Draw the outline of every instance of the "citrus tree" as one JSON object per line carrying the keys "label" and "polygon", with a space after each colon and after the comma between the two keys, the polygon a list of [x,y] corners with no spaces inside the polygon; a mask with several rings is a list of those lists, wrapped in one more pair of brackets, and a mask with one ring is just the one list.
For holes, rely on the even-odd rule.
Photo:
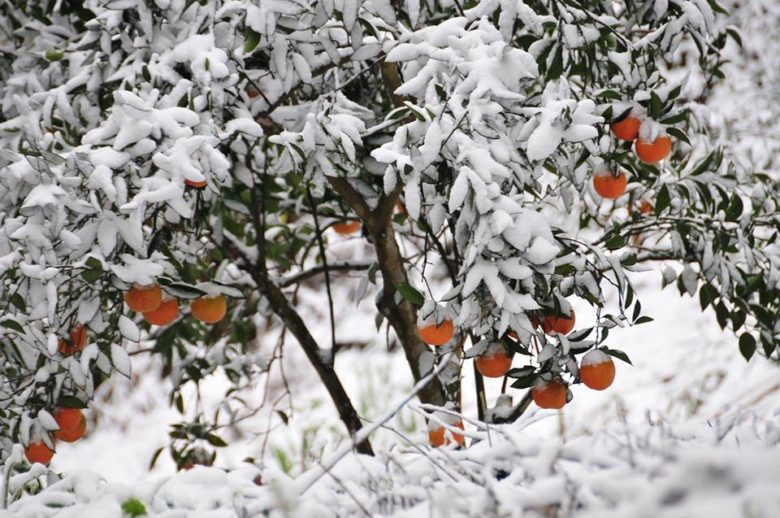
{"label": "citrus tree", "polygon": [[[720,49],[739,33],[719,26],[716,0],[594,1],[567,0],[423,1],[368,0],[176,1],[175,0],[0,3],[0,288],[3,302],[0,323],[0,434],[6,456],[14,442],[36,447],[29,460],[48,460],[57,435],[81,436],[79,416],[100,383],[115,372],[131,375],[128,343],[148,339],[173,383],[170,401],[183,411],[182,387],[221,369],[238,389],[266,371],[269,362],[251,347],[258,329],[279,325],[295,338],[319,376],[349,434],[357,434],[362,422],[334,369],[336,336],[316,337],[297,300],[297,286],[315,277],[323,277],[333,326],[335,278],[345,272],[363,272],[365,292],[376,292],[377,334],[400,344],[415,381],[434,375],[419,389],[419,399],[446,413],[431,415],[431,443],[464,442],[457,432],[461,370],[474,360],[480,420],[497,423],[515,420],[533,399],[541,407],[560,408],[572,398],[575,384],[604,390],[614,378],[613,357],[628,361],[628,355],[610,344],[609,329],[648,322],[626,273],[663,261],[663,280],[715,310],[720,325],[735,330],[742,355],[776,357],[779,271],[777,186],[768,173],[738,167],[710,136],[705,106],[709,90],[723,75]],[[180,466],[201,453],[194,444],[224,445],[214,420],[203,415],[172,430]],[[513,389],[529,389],[513,407],[490,409],[481,376],[507,377]],[[341,234],[365,240],[374,252],[371,260],[333,261],[327,250]],[[574,315],[571,303],[576,297],[590,305],[592,315]],[[512,369],[515,355],[529,356],[528,366]],[[356,449],[370,455],[372,445],[362,435]]]}

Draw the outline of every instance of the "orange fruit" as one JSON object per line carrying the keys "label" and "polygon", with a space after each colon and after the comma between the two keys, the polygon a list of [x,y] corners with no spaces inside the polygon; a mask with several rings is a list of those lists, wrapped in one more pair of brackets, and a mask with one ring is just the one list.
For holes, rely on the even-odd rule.
{"label": "orange fruit", "polygon": [[635,152],[638,158],[643,162],[650,164],[654,164],[659,162],[664,159],[670,154],[672,146],[672,140],[667,136],[659,136],[651,143],[640,138],[636,140],[635,147]]}
{"label": "orange fruit", "polygon": [[84,436],[86,429],[86,419],[81,410],[70,408],[62,408],[57,411],[55,418],[60,428],[54,435],[58,439],[67,442],[74,442]]}
{"label": "orange fruit", "polygon": [[447,344],[451,340],[454,335],[454,327],[453,323],[450,319],[446,319],[439,324],[430,324],[422,326],[418,330],[421,338],[427,345],[440,346]]}
{"label": "orange fruit", "polygon": [[60,339],[58,345],[58,352],[63,355],[68,356],[72,355],[83,350],[87,342],[87,331],[84,325],[79,324],[71,330],[70,335],[71,341],[69,342],[65,339]]}
{"label": "orange fruit", "polygon": [[625,173],[621,172],[616,176],[609,172],[602,172],[594,173],[592,180],[595,191],[603,198],[610,199],[615,199],[620,197],[625,192],[627,184],[627,179]]}
{"label": "orange fruit", "polygon": [[253,86],[248,86],[246,89],[247,96],[251,99],[253,99],[259,96],[260,94],[259,90],[258,90]]}
{"label": "orange fruit", "polygon": [[594,390],[603,390],[609,387],[613,383],[615,376],[615,366],[613,360],[606,354],[600,350],[596,349],[587,353],[581,361],[580,370],[580,380],[588,387]]}
{"label": "orange fruit", "polygon": [[343,236],[348,236],[353,234],[359,231],[361,227],[360,221],[356,220],[345,220],[345,221],[334,223],[331,228],[337,233]]}
{"label": "orange fruit", "polygon": [[178,307],[178,300],[172,297],[162,301],[158,307],[155,310],[143,313],[143,317],[148,323],[159,326],[163,326],[172,323],[177,317],[179,312]]}
{"label": "orange fruit", "polygon": [[152,284],[145,286],[135,286],[125,293],[125,301],[130,309],[139,313],[143,313],[155,310],[160,306],[162,298],[162,292],[159,284]]}
{"label": "orange fruit", "polygon": [[576,319],[573,308],[571,311],[571,317],[553,315],[549,315],[544,318],[541,324],[543,331],[548,334],[555,333],[568,334],[574,328]]}
{"label": "orange fruit", "polygon": [[475,358],[475,364],[477,369],[484,377],[497,378],[504,376],[510,370],[512,363],[512,357],[506,353],[505,348],[498,343],[498,347],[490,348],[485,353]]}
{"label": "orange fruit", "polygon": [[566,385],[558,381],[553,381],[548,382],[540,381],[536,383],[532,389],[532,399],[539,408],[548,409],[561,409],[566,403]]}
{"label": "orange fruit", "polygon": [[204,181],[197,181],[193,180],[185,179],[185,184],[190,187],[197,189],[201,189],[206,187],[207,183],[204,179]]}
{"label": "orange fruit", "polygon": [[[442,426],[437,426],[428,430],[429,443],[436,448],[443,446],[449,445],[455,442],[460,446],[465,446],[465,439],[463,435],[449,431]],[[464,423],[460,420],[450,426],[457,428],[464,429]]]}
{"label": "orange fruit", "polygon": [[53,457],[55,452],[48,447],[43,441],[39,441],[35,442],[31,442],[25,450],[25,455],[27,459],[31,464],[35,463],[48,464]]}
{"label": "orange fruit", "polygon": [[654,208],[651,202],[645,199],[643,199],[640,204],[639,208],[639,212],[642,214],[649,214],[653,212]]}
{"label": "orange fruit", "polygon": [[201,297],[190,302],[191,313],[193,317],[203,322],[210,324],[216,323],[223,319],[226,313],[227,307],[226,297],[221,294],[214,297]]}
{"label": "orange fruit", "polygon": [[633,141],[638,137],[641,121],[637,118],[630,115],[622,119],[611,124],[611,129],[616,138],[626,141]]}

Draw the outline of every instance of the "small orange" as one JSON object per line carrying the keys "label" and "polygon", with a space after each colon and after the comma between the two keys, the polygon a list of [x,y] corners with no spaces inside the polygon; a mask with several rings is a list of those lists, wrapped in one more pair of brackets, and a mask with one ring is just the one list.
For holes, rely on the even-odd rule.
{"label": "small orange", "polygon": [[65,339],[60,339],[58,345],[58,352],[66,357],[82,351],[87,343],[87,331],[84,325],[79,324],[71,330],[70,335],[71,340],[70,343]]}
{"label": "small orange", "polygon": [[201,189],[206,187],[208,182],[204,181],[206,180],[200,181],[185,179],[185,184],[190,187],[197,189]]}
{"label": "small orange", "polygon": [[[431,446],[437,448],[443,446],[449,445],[455,442],[460,446],[465,446],[465,440],[464,436],[446,429],[442,426],[437,426],[428,430],[428,436]],[[450,426],[463,430],[464,426],[463,422],[460,420]]]}
{"label": "small orange", "polygon": [[25,455],[27,459],[31,464],[34,463],[48,464],[53,457],[55,452],[48,447],[43,441],[39,441],[35,442],[31,442],[25,450]]}
{"label": "small orange", "polygon": [[609,172],[605,171],[595,173],[592,178],[594,189],[602,198],[611,199],[616,199],[623,195],[626,189],[627,183],[627,179],[625,173],[621,172],[616,176]]}
{"label": "small orange", "polygon": [[190,302],[191,313],[193,317],[205,323],[212,324],[219,322],[224,318],[227,310],[227,302],[224,295],[220,294],[214,297],[201,297]]}
{"label": "small orange", "polygon": [[653,212],[654,208],[651,202],[645,199],[643,199],[640,204],[639,209],[640,214],[650,214]]}
{"label": "small orange", "polygon": [[125,301],[130,309],[139,313],[143,313],[155,310],[160,306],[162,298],[162,292],[159,284],[152,284],[145,286],[135,286],[125,293]]}
{"label": "small orange", "polygon": [[178,305],[178,299],[171,297],[161,302],[157,309],[143,313],[143,317],[148,323],[159,326],[163,326],[172,323],[177,317],[179,312]]}
{"label": "small orange", "polygon": [[573,308],[571,311],[571,317],[553,315],[549,315],[544,318],[541,325],[544,332],[548,334],[555,333],[568,334],[574,328],[576,319]]}
{"label": "small orange", "polygon": [[548,382],[540,381],[536,383],[532,389],[532,397],[537,406],[544,409],[561,409],[566,403],[566,394],[567,390],[565,385],[559,381],[553,381]]}
{"label": "small orange", "polygon": [[345,220],[345,221],[334,223],[331,228],[340,235],[344,236],[348,236],[353,234],[359,231],[361,227],[360,221],[356,220]]}
{"label": "small orange", "polygon": [[70,408],[61,408],[55,414],[55,420],[59,426],[59,430],[54,434],[57,439],[67,442],[73,442],[83,437],[86,431],[86,421],[85,417],[80,409]]}
{"label": "small orange", "polygon": [[246,89],[247,96],[251,99],[253,99],[259,96],[260,94],[259,90],[253,86],[249,85]]}
{"label": "small orange", "polygon": [[496,344],[499,346],[490,348],[483,354],[475,358],[475,364],[477,369],[484,377],[497,378],[504,376],[510,370],[512,363],[512,357],[508,355],[502,345]]}
{"label": "small orange", "polygon": [[603,390],[609,387],[613,383],[615,376],[615,366],[613,360],[605,353],[597,349],[589,352],[583,357],[580,367],[580,380],[588,387],[594,390]]}
{"label": "small orange", "polygon": [[441,346],[446,344],[451,340],[454,335],[454,327],[453,323],[450,319],[446,319],[437,325],[433,324],[424,325],[418,329],[420,336],[426,344],[434,346]]}
{"label": "small orange", "polygon": [[635,147],[635,152],[638,158],[643,162],[650,164],[654,164],[659,162],[667,157],[671,151],[672,145],[671,139],[667,136],[659,136],[651,143],[640,138],[636,140]]}
{"label": "small orange", "polygon": [[611,124],[611,129],[616,138],[626,141],[633,141],[638,137],[641,121],[637,118],[630,115],[622,119]]}

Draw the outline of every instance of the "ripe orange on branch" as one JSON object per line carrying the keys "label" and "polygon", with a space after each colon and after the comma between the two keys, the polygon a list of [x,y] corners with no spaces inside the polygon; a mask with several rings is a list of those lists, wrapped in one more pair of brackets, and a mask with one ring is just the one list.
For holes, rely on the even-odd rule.
{"label": "ripe orange on branch", "polygon": [[596,349],[589,352],[583,357],[580,367],[580,380],[588,387],[594,390],[603,390],[609,387],[613,383],[615,376],[615,366],[613,360],[606,354],[600,350]]}
{"label": "ripe orange on branch", "polygon": [[57,439],[67,442],[73,442],[83,437],[86,431],[86,419],[81,410],[72,408],[62,408],[57,411],[55,415],[55,419],[60,429],[54,434]]}
{"label": "ripe orange on branch", "polygon": [[504,376],[510,370],[512,363],[512,357],[508,355],[502,345],[496,344],[497,346],[489,349],[483,354],[475,358],[475,364],[477,369],[484,377],[497,378]]}
{"label": "ripe orange on branch", "polygon": [[572,308],[570,315],[570,317],[554,315],[549,315],[544,318],[541,324],[543,331],[548,334],[555,333],[568,334],[574,328],[576,319],[574,311]]}
{"label": "ripe orange on branch", "polygon": [[638,158],[643,162],[650,164],[654,164],[660,162],[670,154],[672,146],[672,140],[667,136],[659,136],[652,143],[639,138],[635,144],[635,151]]}
{"label": "ripe orange on branch", "polygon": [[130,309],[139,313],[143,313],[155,310],[160,306],[162,299],[162,291],[158,283],[145,286],[135,286],[125,293],[125,301]]}
{"label": "ripe orange on branch", "polygon": [[561,409],[566,403],[566,394],[567,390],[565,385],[559,381],[552,380],[548,382],[540,381],[535,384],[532,389],[532,399],[539,408],[548,409]]}
{"label": "ripe orange on branch", "polygon": [[190,303],[191,313],[193,317],[205,323],[212,324],[219,322],[224,318],[227,310],[227,304],[226,297],[221,294],[214,297],[202,297],[194,300]]}
{"label": "ripe orange on branch", "polygon": [[71,340],[70,343],[64,339],[60,339],[58,345],[58,352],[63,355],[68,356],[72,355],[83,350],[87,342],[87,331],[85,325],[79,324],[71,330],[70,335]]}
{"label": "ripe orange on branch", "polygon": [[331,228],[340,235],[344,236],[348,236],[354,234],[360,230],[361,226],[360,221],[356,220],[347,220],[340,222],[334,223]]}
{"label": "ripe orange on branch", "polygon": [[453,323],[450,319],[446,319],[439,324],[428,324],[421,327],[418,329],[421,338],[426,344],[434,346],[441,346],[446,344],[451,340],[454,335],[454,327]]}
{"label": "ripe orange on branch", "polygon": [[162,301],[155,310],[143,313],[143,317],[148,323],[159,326],[163,326],[172,323],[177,317],[179,312],[178,305],[178,300],[172,297]]}
{"label": "ripe orange on branch", "polygon": [[610,199],[616,199],[625,193],[627,184],[627,177],[622,171],[615,175],[607,171],[594,173],[592,180],[595,191],[603,198]]}
{"label": "ripe orange on branch", "polygon": [[48,464],[53,457],[55,452],[48,447],[43,441],[38,441],[36,442],[31,442],[25,450],[25,456],[30,463],[35,463]]}
{"label": "ripe orange on branch", "polygon": [[[460,446],[465,446],[465,439],[463,435],[458,433],[453,432],[439,425],[429,429],[428,432],[429,441],[431,445],[436,448],[449,445],[455,442]],[[464,425],[462,420],[450,425],[455,428],[464,429]]]}
{"label": "ripe orange on branch", "polygon": [[626,141],[633,141],[638,137],[641,121],[637,118],[630,115],[622,119],[611,124],[611,129],[616,138]]}
{"label": "ripe orange on branch", "polygon": [[205,180],[201,181],[192,180],[188,179],[185,179],[185,184],[189,187],[197,189],[201,189],[206,187],[207,186],[207,182]]}

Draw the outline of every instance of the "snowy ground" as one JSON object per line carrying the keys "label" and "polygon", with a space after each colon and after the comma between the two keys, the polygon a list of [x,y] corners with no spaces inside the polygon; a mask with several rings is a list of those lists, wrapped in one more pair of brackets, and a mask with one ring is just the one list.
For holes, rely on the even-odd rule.
{"label": "snowy ground", "polygon": [[[215,468],[198,468],[174,475],[174,463],[165,451],[150,472],[149,463],[155,450],[168,444],[169,425],[181,418],[167,403],[165,382],[160,380],[155,363],[135,355],[133,380],[117,379],[103,389],[92,410],[89,437],[59,450],[51,468],[68,476],[40,495],[23,499],[0,516],[121,517],[120,504],[135,496],[154,515],[205,517],[250,516],[275,508],[271,516],[359,516],[367,513],[400,516],[470,516],[771,517],[780,515],[780,378],[776,367],[757,355],[747,364],[738,353],[735,336],[718,328],[713,312],[700,313],[697,299],[680,298],[673,287],[660,292],[660,273],[650,272],[634,277],[645,311],[655,322],[610,333],[610,346],[627,351],[635,365],[619,364],[616,383],[604,393],[575,388],[575,400],[561,413],[531,409],[518,424],[485,432],[466,426],[472,436],[486,439],[463,451],[417,451],[407,440],[427,444],[424,423],[414,408],[405,408],[371,439],[381,453],[375,460],[347,455],[330,473],[312,482],[343,441],[342,428],[313,371],[293,343],[285,348],[284,370],[293,400],[286,399],[278,365],[269,384],[262,380],[246,395],[252,403],[280,400],[275,408],[268,405],[224,436],[231,446],[219,449]],[[780,140],[777,119],[779,57],[777,39],[750,37],[744,55],[731,48],[735,63],[724,86],[713,94],[713,117],[727,122],[736,154],[764,168],[772,168]],[[406,394],[413,385],[401,353],[387,351],[375,336],[370,295],[357,308],[345,289],[337,307],[354,308],[338,313],[338,342],[363,345],[340,351],[336,365],[361,416],[371,422]],[[732,19],[748,33],[776,35],[780,13],[760,10],[759,5],[780,11],[770,2],[746,2]],[[218,406],[226,380],[212,378],[202,392],[204,408]],[[470,364],[463,384],[465,416],[475,415]],[[272,334],[263,337],[261,348],[270,352],[278,337]],[[301,294],[327,321],[316,296]],[[489,401],[500,391],[498,382],[488,381]],[[579,323],[586,324],[587,306],[576,307]],[[242,462],[246,456],[257,459],[259,469]],[[290,417],[286,426],[277,409]],[[324,324],[316,332],[328,336]],[[264,485],[254,484],[259,474]]]}

